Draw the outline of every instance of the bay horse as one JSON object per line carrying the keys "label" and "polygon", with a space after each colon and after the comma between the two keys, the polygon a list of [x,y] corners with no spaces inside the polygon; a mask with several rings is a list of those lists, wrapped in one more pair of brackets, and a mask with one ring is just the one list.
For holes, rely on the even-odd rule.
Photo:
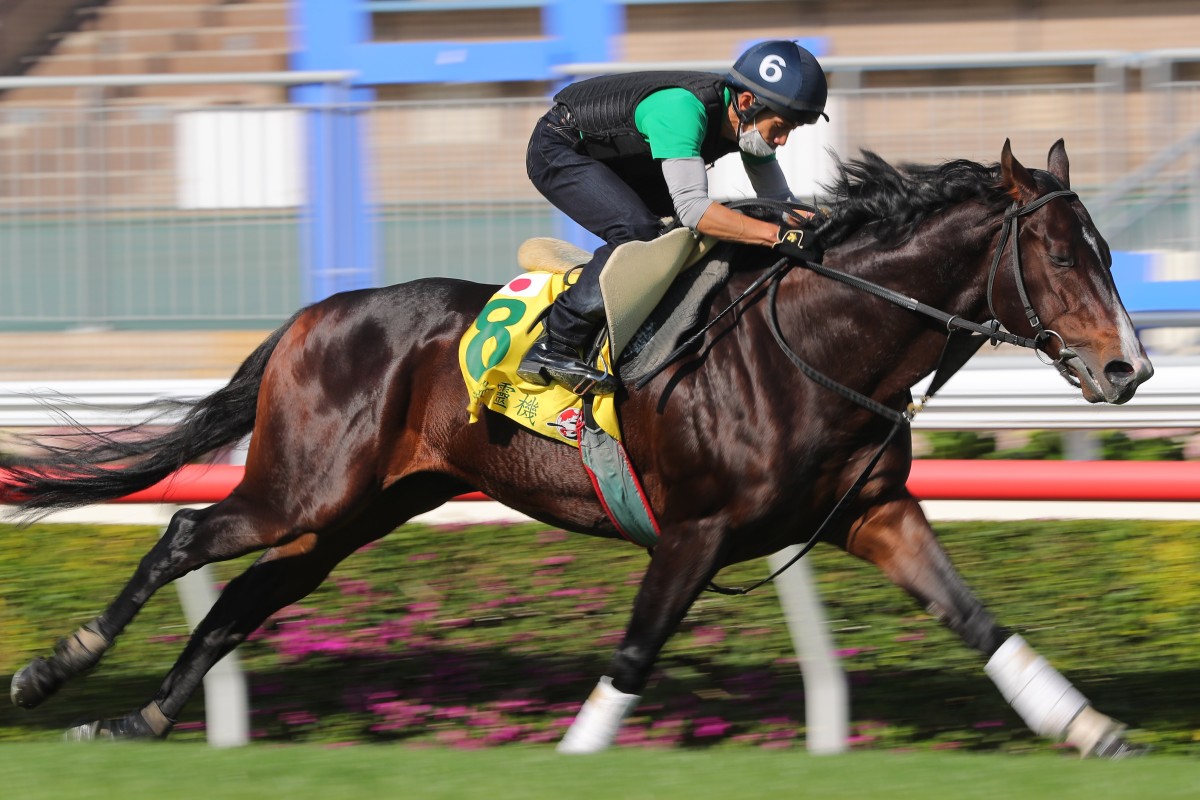
{"label": "bay horse", "polygon": [[[825,268],[914,300],[902,303],[799,266],[761,278],[779,260],[766,248],[727,244],[714,249],[734,266],[730,279],[709,301],[714,313],[753,286],[741,307],[705,330],[693,348],[641,386],[618,390],[624,442],[661,529],[623,637],[601,679],[558,747],[566,753],[595,752],[611,744],[624,717],[636,706],[659,652],[693,602],[723,567],[807,541],[828,517],[821,539],[873,564],[986,659],[985,670],[1033,731],[1074,745],[1083,755],[1120,756],[1130,751],[1120,724],[1098,711],[1018,635],[1000,626],[959,577],[906,484],[913,454],[906,419],[911,387],[934,370],[955,321],[1032,345],[1092,402],[1125,403],[1153,371],[1110,277],[1110,249],[1070,185],[1066,147],[1060,139],[1049,150],[1046,171],[1024,167],[1005,142],[997,165],[958,160],[935,165],[891,165],[870,152],[842,164],[819,232],[826,245]],[[74,739],[164,738],[206,672],[279,609],[308,595],[348,554],[460,494],[474,489],[551,526],[603,537],[617,536],[575,451],[491,414],[467,425],[466,392],[455,357],[460,337],[498,287],[451,279],[425,279],[389,287],[340,293],[301,310],[252,353],[225,387],[194,403],[177,426],[132,440],[97,433],[78,447],[50,447],[36,464],[12,471],[8,479],[29,512],[108,500],[155,483],[189,461],[251,434],[244,478],[225,499],[207,508],[180,510],[108,608],[12,677],[11,699],[31,709],[96,663],[153,593],[203,564],[266,551],[225,589],[151,699],[123,716],[89,722],[67,732]],[[940,319],[913,312],[920,305],[942,311]]]}

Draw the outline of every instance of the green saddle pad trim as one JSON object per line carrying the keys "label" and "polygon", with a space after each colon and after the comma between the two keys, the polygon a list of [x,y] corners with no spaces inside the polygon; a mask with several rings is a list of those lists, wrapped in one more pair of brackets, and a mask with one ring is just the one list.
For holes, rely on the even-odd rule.
{"label": "green saddle pad trim", "polygon": [[648,501],[622,445],[599,426],[592,414],[591,403],[589,398],[583,405],[583,423],[580,427],[579,444],[582,461],[605,511],[620,533],[631,542],[652,549],[659,542],[659,528]]}

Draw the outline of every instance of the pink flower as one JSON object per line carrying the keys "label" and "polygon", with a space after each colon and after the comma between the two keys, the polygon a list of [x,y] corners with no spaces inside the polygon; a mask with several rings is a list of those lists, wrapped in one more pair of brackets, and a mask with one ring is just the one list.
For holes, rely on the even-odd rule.
{"label": "pink flower", "polygon": [[711,738],[723,736],[729,731],[732,725],[719,717],[704,717],[696,720],[693,730],[693,736],[696,738]]}
{"label": "pink flower", "polygon": [[697,628],[692,632],[698,646],[712,646],[720,643],[726,638],[726,633],[724,629],[716,626],[703,626]]}
{"label": "pink flower", "polygon": [[792,747],[793,742],[789,740],[772,740],[763,742],[760,749],[786,749]]}
{"label": "pink flower", "polygon": [[302,725],[313,724],[317,722],[318,718],[309,712],[305,711],[288,711],[280,714],[280,719],[284,724],[291,725]]}

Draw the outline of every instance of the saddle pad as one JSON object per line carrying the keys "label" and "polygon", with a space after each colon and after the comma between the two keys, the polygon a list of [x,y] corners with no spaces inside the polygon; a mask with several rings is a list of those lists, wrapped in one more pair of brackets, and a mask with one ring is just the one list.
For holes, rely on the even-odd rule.
{"label": "saddle pad", "polygon": [[518,265],[525,271],[537,271],[561,273],[590,261],[592,257],[591,253],[571,243],[551,237],[533,237],[523,242],[518,250],[517,259]]}
{"label": "saddle pad", "polygon": [[[477,422],[484,409],[500,414],[533,431],[554,440],[578,446],[582,417],[582,399],[557,383],[541,386],[525,382],[516,375],[516,367],[541,328],[536,322],[542,312],[564,288],[564,275],[545,272],[529,272],[512,279],[491,298],[460,340],[459,359],[469,398],[467,408],[471,423]],[[595,398],[593,413],[601,429],[619,441],[620,434],[613,395],[602,395]],[[612,371],[606,345],[596,366]]]}
{"label": "saddle pad", "polygon": [[641,326],[632,340],[627,344],[618,361],[618,371],[623,384],[631,387],[660,367],[675,351],[680,344],[706,320],[706,314],[711,296],[729,280],[730,264],[722,259],[713,258],[686,268],[674,282],[658,306]]}

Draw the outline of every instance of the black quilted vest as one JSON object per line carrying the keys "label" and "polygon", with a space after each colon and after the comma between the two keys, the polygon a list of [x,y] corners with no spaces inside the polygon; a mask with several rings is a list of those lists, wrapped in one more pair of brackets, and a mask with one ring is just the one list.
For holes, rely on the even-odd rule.
{"label": "black quilted vest", "polygon": [[646,169],[653,166],[648,143],[635,127],[634,114],[637,105],[651,93],[665,88],[684,88],[691,92],[704,104],[708,119],[706,134],[701,146],[701,156],[707,165],[729,153],[738,151],[737,143],[720,136],[727,113],[724,98],[725,83],[723,77],[714,73],[685,71],[658,71],[599,76],[568,85],[553,98],[570,112],[570,122],[582,134],[581,149],[590,156],[604,162],[620,161],[624,171],[635,166],[631,162],[644,161]]}

